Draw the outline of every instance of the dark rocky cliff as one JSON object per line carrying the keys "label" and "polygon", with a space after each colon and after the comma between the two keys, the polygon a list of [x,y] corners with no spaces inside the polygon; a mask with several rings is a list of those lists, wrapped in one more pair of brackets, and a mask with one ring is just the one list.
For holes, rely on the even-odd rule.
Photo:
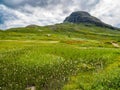
{"label": "dark rocky cliff", "polygon": [[77,24],[81,23],[90,24],[96,24],[94,25],[107,28],[114,29],[119,29],[117,28],[116,28],[103,22],[97,18],[93,16],[92,16],[87,12],[81,11],[78,11],[74,12],[64,20],[64,22],[75,23],[79,23]]}

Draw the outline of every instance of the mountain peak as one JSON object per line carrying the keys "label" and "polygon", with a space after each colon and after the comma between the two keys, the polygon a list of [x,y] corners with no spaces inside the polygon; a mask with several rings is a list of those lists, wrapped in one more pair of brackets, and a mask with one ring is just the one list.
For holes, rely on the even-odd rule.
{"label": "mountain peak", "polygon": [[71,16],[69,16],[63,21],[65,22],[76,23],[80,24],[79,23],[91,24],[95,24],[97,26],[104,27],[112,29],[118,29],[110,25],[106,24],[97,18],[91,15],[87,12],[83,11],[74,11],[76,12],[73,12],[69,15]]}
{"label": "mountain peak", "polygon": [[83,11],[78,11],[74,12],[70,15],[75,16],[75,15],[78,16],[76,15],[85,16],[89,16],[91,15],[87,12]]}

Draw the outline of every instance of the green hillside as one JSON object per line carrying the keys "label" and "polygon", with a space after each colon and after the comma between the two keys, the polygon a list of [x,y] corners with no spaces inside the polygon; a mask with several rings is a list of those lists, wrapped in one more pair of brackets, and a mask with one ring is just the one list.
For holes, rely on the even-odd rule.
{"label": "green hillside", "polygon": [[36,90],[120,90],[120,31],[96,26],[92,24],[73,24],[66,23],[62,24],[59,24],[41,27],[39,26],[30,26],[22,28],[15,28],[4,31],[0,31],[0,90],[31,90],[26,88],[28,88],[32,86],[36,88]]}

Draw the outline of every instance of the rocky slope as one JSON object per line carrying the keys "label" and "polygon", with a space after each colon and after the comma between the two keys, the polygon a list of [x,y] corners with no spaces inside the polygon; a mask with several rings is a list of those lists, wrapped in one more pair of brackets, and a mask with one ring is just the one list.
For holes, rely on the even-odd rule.
{"label": "rocky slope", "polygon": [[84,23],[88,25],[90,24],[94,24],[98,26],[112,29],[119,29],[117,28],[116,28],[103,22],[97,18],[93,16],[91,16],[88,12],[82,11],[78,11],[74,12],[63,21],[65,22],[76,23],[80,24],[78,23]]}

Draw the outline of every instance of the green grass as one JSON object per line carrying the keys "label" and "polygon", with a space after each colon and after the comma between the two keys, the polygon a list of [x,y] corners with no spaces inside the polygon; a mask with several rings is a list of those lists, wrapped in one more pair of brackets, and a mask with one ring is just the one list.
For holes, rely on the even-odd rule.
{"label": "green grass", "polygon": [[120,45],[120,31],[97,27],[93,25],[88,27],[82,24],[77,25],[75,24],[59,24],[57,25],[41,27],[32,27],[20,28],[10,29],[6,31],[0,31],[0,90],[25,90],[29,86],[35,86],[37,90],[120,90],[120,49],[112,45],[112,41]]}

